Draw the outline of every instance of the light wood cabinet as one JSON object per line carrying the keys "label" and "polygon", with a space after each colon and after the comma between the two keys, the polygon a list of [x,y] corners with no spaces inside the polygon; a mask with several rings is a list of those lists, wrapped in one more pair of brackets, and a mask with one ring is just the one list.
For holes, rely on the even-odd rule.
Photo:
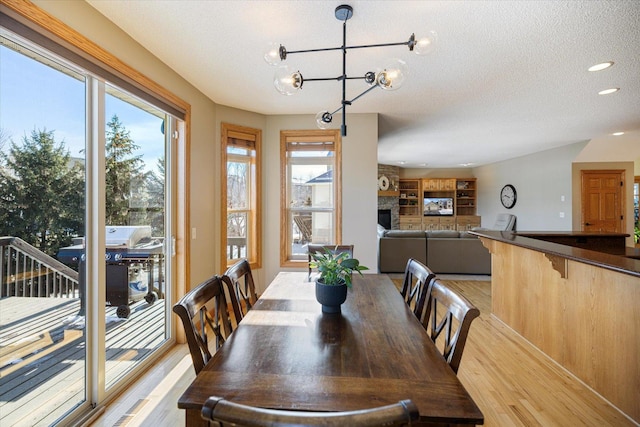
{"label": "light wood cabinet", "polygon": [[456,221],[455,217],[440,217],[439,220],[439,229],[442,230],[455,230],[456,228]]}
{"label": "light wood cabinet", "polygon": [[475,227],[480,227],[481,223],[481,217],[474,215],[457,215],[456,218],[456,229],[459,231],[467,231],[471,230]]}
{"label": "light wood cabinet", "polygon": [[403,217],[407,216],[418,217],[418,220],[422,213],[421,209],[422,201],[421,184],[419,179],[399,179],[399,212],[401,223]]}
{"label": "light wood cabinet", "polygon": [[423,179],[422,182],[423,191],[454,191],[456,187],[456,178],[430,178],[428,179]]}
{"label": "light wood cabinet", "polygon": [[422,219],[419,217],[400,216],[400,230],[422,230]]}

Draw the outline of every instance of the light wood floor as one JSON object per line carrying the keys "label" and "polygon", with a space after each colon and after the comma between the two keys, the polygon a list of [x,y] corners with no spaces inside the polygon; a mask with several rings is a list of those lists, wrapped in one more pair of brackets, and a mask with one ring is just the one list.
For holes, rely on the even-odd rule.
{"label": "light wood floor", "polygon": [[[485,426],[595,426],[638,426],[575,378],[552,361],[521,337],[490,314],[490,280],[446,280],[448,284],[462,293],[480,309],[482,314],[472,324],[458,376],[485,416]],[[97,427],[128,426],[176,426],[184,424],[184,413],[176,407],[177,399],[195,376],[186,344],[175,348],[121,397],[106,409],[105,413],[91,425]]]}

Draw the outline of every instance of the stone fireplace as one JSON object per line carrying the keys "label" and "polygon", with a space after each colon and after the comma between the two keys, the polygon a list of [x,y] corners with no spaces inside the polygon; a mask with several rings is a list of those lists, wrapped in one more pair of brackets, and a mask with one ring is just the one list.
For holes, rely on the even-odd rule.
{"label": "stone fireplace", "polygon": [[[379,196],[378,200],[379,222],[380,220],[380,211],[390,211],[390,229],[399,229],[399,205],[398,196]],[[390,189],[397,189],[399,182],[399,167],[395,166],[379,164],[378,167],[378,178],[384,174],[389,179],[390,185]]]}

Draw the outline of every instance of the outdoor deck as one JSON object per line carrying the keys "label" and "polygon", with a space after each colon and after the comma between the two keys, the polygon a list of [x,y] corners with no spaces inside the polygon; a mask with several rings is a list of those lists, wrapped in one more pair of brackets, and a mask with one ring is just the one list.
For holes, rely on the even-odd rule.
{"label": "outdoor deck", "polygon": [[[84,399],[85,361],[84,318],[75,317],[80,308],[79,299],[10,297],[0,299],[0,426],[22,425],[26,426],[49,425]],[[107,332],[106,337],[106,380],[107,388],[128,372],[134,364],[143,359],[164,341],[164,300],[160,299],[150,306],[144,300],[131,305],[131,314],[128,319],[117,319],[114,307],[106,307]]]}

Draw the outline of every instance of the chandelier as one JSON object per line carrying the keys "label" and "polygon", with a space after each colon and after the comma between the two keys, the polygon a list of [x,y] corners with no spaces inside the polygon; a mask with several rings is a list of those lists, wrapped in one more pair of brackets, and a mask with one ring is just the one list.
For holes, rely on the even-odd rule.
{"label": "chandelier", "polygon": [[[430,53],[433,49],[438,35],[431,30],[426,37],[417,39],[413,33],[406,42],[346,46],[346,23],[353,15],[353,8],[348,5],[340,5],[335,10],[335,17],[343,23],[343,39],[342,46],[336,47],[289,51],[281,44],[272,44],[264,57],[267,64],[280,66],[274,76],[274,86],[282,95],[292,95],[302,89],[304,82],[317,81],[339,81],[342,85],[342,99],[339,107],[333,111],[321,111],[316,116],[316,121],[319,128],[326,129],[330,126],[335,113],[342,111],[341,136],[347,136],[346,117],[346,107],[350,105],[355,101],[377,87],[390,91],[398,89],[404,81],[408,73],[408,67],[404,61],[397,59],[392,61],[376,72],[368,71],[363,76],[349,77],[346,72],[346,54],[348,50],[392,46],[408,46],[409,50],[419,55]],[[289,65],[280,65],[288,56],[294,54],[327,51],[342,50],[342,74],[336,77],[314,78],[304,78],[299,70],[295,71]],[[346,100],[346,86],[347,80],[363,80],[368,86],[364,91],[350,100]]]}

